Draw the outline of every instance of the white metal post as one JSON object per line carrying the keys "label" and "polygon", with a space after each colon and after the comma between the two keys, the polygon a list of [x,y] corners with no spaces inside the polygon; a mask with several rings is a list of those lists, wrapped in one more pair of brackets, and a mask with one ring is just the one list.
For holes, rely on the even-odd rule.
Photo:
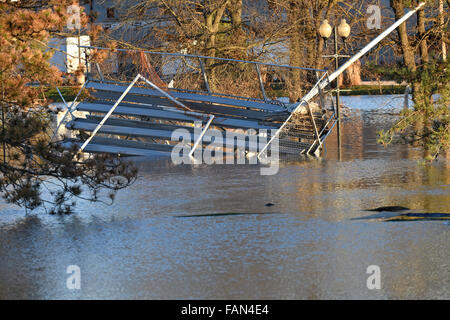
{"label": "white metal post", "polygon": [[213,115],[211,115],[210,118],[205,127],[197,139],[189,154],[189,157],[192,157],[196,149],[200,143],[203,137],[206,133],[210,126],[215,116]]}
{"label": "white metal post", "polygon": [[97,126],[91,134],[90,136],[84,143],[81,147],[79,151],[81,153],[84,149],[89,143],[104,124],[114,111],[116,108],[125,97],[141,76],[142,75],[138,74],[127,88],[109,111],[102,120]]}

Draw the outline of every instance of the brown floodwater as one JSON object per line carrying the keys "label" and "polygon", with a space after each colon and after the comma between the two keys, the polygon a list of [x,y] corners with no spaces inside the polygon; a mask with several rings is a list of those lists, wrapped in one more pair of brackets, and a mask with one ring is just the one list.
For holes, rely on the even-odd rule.
{"label": "brown floodwater", "polygon": [[[421,151],[403,146],[393,146],[386,149],[376,143],[376,132],[392,120],[389,116],[365,110],[354,114],[343,126],[343,145],[340,160],[337,154],[336,132],[327,141],[326,153],[322,159],[289,159],[282,161],[278,175],[261,177],[259,165],[174,166],[168,158],[139,160],[140,178],[132,187],[119,193],[113,206],[80,202],[76,214],[69,216],[51,216],[37,212],[26,215],[22,209],[0,202],[0,299],[26,298],[31,299],[359,299],[450,299],[449,247],[450,225],[445,221],[386,222],[379,220],[352,220],[372,214],[364,209],[390,205],[406,206],[417,212],[450,213],[450,179],[449,162],[441,161],[430,166],[420,165]],[[69,290],[66,286],[68,265],[78,265],[81,272],[81,290]],[[369,276],[366,271],[370,265],[379,265],[381,273],[381,290],[368,290],[366,283]]]}

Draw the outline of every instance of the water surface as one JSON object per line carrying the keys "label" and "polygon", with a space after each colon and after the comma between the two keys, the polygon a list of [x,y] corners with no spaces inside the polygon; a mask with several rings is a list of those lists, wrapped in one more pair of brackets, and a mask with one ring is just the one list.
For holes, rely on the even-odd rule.
{"label": "water surface", "polygon": [[[405,222],[401,223],[351,219],[372,214],[364,209],[390,205],[411,207],[416,212],[450,212],[450,175],[447,162],[442,161],[426,168],[418,164],[421,154],[420,150],[397,146],[386,149],[376,144],[376,131],[386,124],[385,117],[373,119],[371,113],[359,112],[352,120],[345,123],[343,129],[344,142],[340,161],[337,155],[335,133],[329,138],[324,159],[290,159],[282,162],[278,176],[260,176],[260,166],[175,166],[167,159],[140,161],[140,178],[132,187],[119,193],[113,206],[81,203],[73,216],[49,216],[39,212],[26,216],[22,210],[0,202],[0,299],[24,298],[37,299],[324,299],[404,299],[409,298],[450,299],[449,245],[450,225],[442,221]],[[66,285],[66,267],[77,264],[81,270],[81,290],[67,290]],[[372,264],[381,268],[382,290],[367,290],[367,268]],[[267,202],[275,203],[272,207],[265,207]]]}

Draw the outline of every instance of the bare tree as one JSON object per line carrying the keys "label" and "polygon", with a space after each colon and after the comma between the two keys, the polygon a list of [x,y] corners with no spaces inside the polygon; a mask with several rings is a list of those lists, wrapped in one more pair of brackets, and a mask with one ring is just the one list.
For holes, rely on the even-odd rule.
{"label": "bare tree", "polygon": [[[435,1],[427,1],[426,6],[419,10],[417,15],[416,28],[409,31],[405,23],[398,28],[399,47],[404,68],[396,68],[393,73],[403,80],[407,80],[413,87],[414,110],[404,110],[401,118],[390,131],[380,133],[380,141],[386,144],[392,142],[397,137],[407,143],[423,146],[425,150],[425,158],[432,161],[440,154],[447,150],[449,146],[450,126],[450,115],[448,106],[450,102],[450,86],[449,61],[441,59],[444,54],[440,50],[442,42],[447,41],[442,31],[447,29],[449,18],[448,9],[446,14],[439,15],[439,3]],[[403,0],[391,0],[390,4],[397,18],[403,15],[406,7],[407,1]],[[437,93],[441,97],[437,99],[433,98]],[[413,6],[419,3],[408,1]]]}

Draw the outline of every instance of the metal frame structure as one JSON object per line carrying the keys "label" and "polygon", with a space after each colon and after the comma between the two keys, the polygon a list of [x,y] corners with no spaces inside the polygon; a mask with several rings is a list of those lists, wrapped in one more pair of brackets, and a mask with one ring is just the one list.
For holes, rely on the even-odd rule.
{"label": "metal frame structure", "polygon": [[73,113],[73,111],[75,111],[74,105],[76,102],[79,96],[87,84],[88,84],[89,80],[87,80],[82,86],[78,92],[75,98],[72,102],[70,106],[69,107],[62,95],[58,87],[57,86],[57,90],[62,99],[62,100],[65,105],[67,109],[63,117],[54,132],[50,140],[50,141],[54,141],[53,140],[57,134],[61,126],[65,121],[66,118],[69,113],[71,114],[72,118],[74,118]]}
{"label": "metal frame structure", "polygon": [[[140,79],[144,81],[177,105],[188,111],[193,112],[189,108],[182,103],[177,100],[169,94],[144,77],[142,75],[138,74],[122,94],[118,100],[114,104],[108,112],[103,118],[93,131],[89,137],[82,145],[79,150],[79,152],[83,152],[86,147],[105,123],[132,88]],[[215,116],[211,115],[210,114],[210,118],[202,133],[191,151],[190,156],[195,150],[204,134],[205,134]],[[202,114],[196,114],[200,116],[205,116]]]}
{"label": "metal frame structure", "polygon": [[[245,123],[250,128],[263,128],[266,124],[270,127],[277,128],[276,132],[258,154],[259,159],[266,155],[269,147],[276,139],[280,139],[280,145],[286,153],[295,153],[318,154],[322,145],[338,121],[339,110],[333,104],[333,114],[328,118],[315,115],[309,106],[315,97],[319,96],[322,110],[326,109],[323,95],[324,89],[349,67],[374,47],[383,39],[426,4],[422,2],[416,9],[412,10],[382,33],[335,71],[330,74],[325,70],[259,62],[176,53],[141,51],[147,54],[197,59],[206,91],[175,88],[163,89],[139,73],[134,78],[125,88],[123,82],[106,80],[98,63],[95,63],[100,79],[96,80],[88,78],[69,107],[58,89],[67,110],[52,138],[52,140],[70,112],[73,119],[74,104],[84,88],[91,87],[96,90],[105,91],[111,90],[114,102],[107,112],[103,109],[111,104],[94,105],[93,112],[106,113],[98,124],[99,117],[93,116],[74,129],[91,131],[90,135],[78,150],[82,153],[129,93],[133,96],[121,107],[140,111],[134,111],[135,115],[170,113],[169,118],[180,119],[174,114],[183,114],[202,118],[206,123],[200,135],[195,140],[189,154],[191,158],[211,125],[221,128],[231,127],[238,128]],[[212,92],[204,64],[205,59],[254,65],[257,75],[262,99],[238,96],[224,93]],[[317,81],[310,91],[297,103],[292,105],[268,99],[261,73],[260,66],[266,66],[316,72]],[[116,123],[117,129],[108,129],[101,132],[121,136],[138,135],[164,140],[170,138],[169,129],[178,127],[169,121],[158,126],[154,122],[147,124],[137,123],[133,120],[114,118],[111,123]],[[156,107],[152,107],[153,112],[145,111],[147,104],[141,102],[147,100],[156,101]],[[133,88],[140,79],[151,87]],[[110,50],[106,48],[79,46],[85,50]],[[306,129],[303,121],[310,121],[310,129]],[[164,109],[164,105],[176,108],[168,110]],[[136,51],[121,49],[116,49],[123,52]],[[86,58],[87,70],[91,69]],[[163,145],[154,145],[161,150]],[[139,104],[135,108],[135,101]]]}
{"label": "metal frame structure", "polygon": [[[131,52],[141,52],[146,54],[164,56],[186,58],[191,58],[199,61],[200,68],[206,89],[206,91],[200,91],[175,88],[170,88],[173,90],[202,93],[213,96],[226,96],[239,99],[245,99],[249,100],[262,101],[275,104],[281,104],[281,102],[279,101],[268,99],[264,86],[260,69],[260,66],[264,66],[278,68],[307,71],[324,74],[328,71],[325,69],[312,68],[293,66],[282,64],[277,64],[254,61],[248,61],[244,60],[223,58],[189,54],[175,53],[159,52],[140,50],[114,49],[115,51],[128,53]],[[241,63],[254,65],[257,73],[259,86],[263,99],[252,98],[216,92],[212,92],[209,83],[203,60],[224,61],[222,62]],[[79,47],[85,50],[103,50],[112,51],[109,48],[93,46],[81,46]],[[96,68],[102,81],[105,81],[104,77],[99,67],[98,63],[96,63]],[[92,69],[87,66],[87,71]]]}
{"label": "metal frame structure", "polygon": [[[309,110],[309,102],[312,98],[307,100],[306,101],[304,97],[301,102],[297,106],[290,114],[286,121],[283,124],[278,130],[275,135],[273,135],[269,141],[258,154],[258,158],[260,158],[264,155],[265,155],[268,148],[275,139],[279,137],[280,134],[285,128],[288,125],[295,113],[297,113],[304,104],[306,104],[306,105]],[[319,87],[322,82],[328,75],[328,73],[325,73],[319,80],[315,85],[311,91],[312,91]],[[325,87],[320,90],[316,91],[320,94]],[[314,118],[310,112],[309,112],[312,119],[314,122]],[[335,115],[334,113],[333,116]],[[318,138],[317,136],[316,139]]]}

